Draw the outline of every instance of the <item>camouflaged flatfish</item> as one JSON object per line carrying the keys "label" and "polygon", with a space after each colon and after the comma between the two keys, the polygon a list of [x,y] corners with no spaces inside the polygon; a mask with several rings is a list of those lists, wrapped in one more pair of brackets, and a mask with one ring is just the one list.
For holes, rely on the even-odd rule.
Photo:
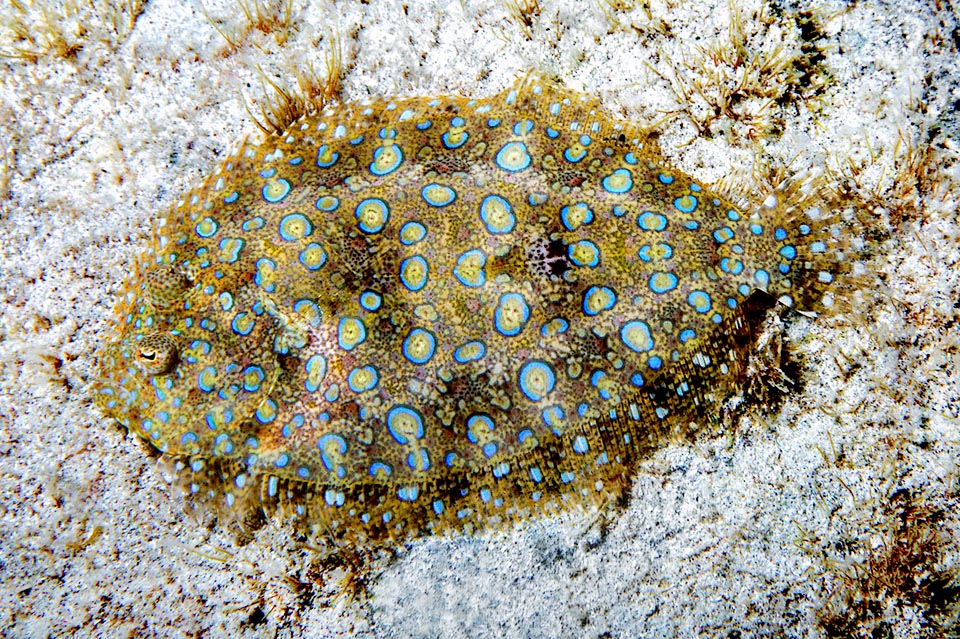
{"label": "camouflaged flatfish", "polygon": [[102,411],[181,464],[188,490],[227,509],[296,517],[339,541],[375,545],[444,530],[474,530],[560,507],[598,504],[622,493],[638,456],[674,437],[717,422],[721,404],[742,388],[746,358],[757,324],[748,307],[776,300],[815,304],[844,262],[831,227],[774,202],[747,213],[663,162],[637,126],[611,118],[593,99],[535,79],[489,98],[403,98],[329,107],[256,145],[248,143],[162,218],[119,303],[117,337],[103,350],[96,402]]}

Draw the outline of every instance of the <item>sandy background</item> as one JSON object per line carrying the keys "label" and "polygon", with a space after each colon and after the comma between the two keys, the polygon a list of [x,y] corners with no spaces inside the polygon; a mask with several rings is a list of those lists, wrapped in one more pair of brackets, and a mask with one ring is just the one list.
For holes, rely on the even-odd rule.
{"label": "sandy background", "polygon": [[[960,229],[957,225],[960,9],[947,3],[883,2],[802,6],[789,2],[743,2],[737,19],[726,2],[544,1],[540,4],[495,2],[215,2],[63,1],[52,4],[9,3],[0,8],[0,571],[0,634],[11,637],[639,637],[869,636],[937,636],[956,621],[957,517],[960,387],[958,360]],[[583,517],[529,522],[513,531],[417,542],[370,579],[365,604],[335,596],[337,583],[318,584],[306,553],[283,527],[268,526],[244,547],[202,516],[187,513],[142,443],[96,415],[87,393],[93,358],[128,265],[143,247],[152,221],[256,129],[245,102],[255,115],[267,94],[262,77],[295,88],[297,71],[313,68],[322,78],[334,38],[342,47],[344,99],[374,95],[491,94],[533,69],[602,97],[614,112],[645,122],[663,122],[661,144],[669,160],[704,183],[721,183],[734,195],[763,200],[765,184],[752,176],[757,165],[843,174],[853,205],[865,199],[882,206],[873,219],[894,221],[896,232],[869,269],[879,280],[855,312],[813,321],[792,317],[788,331],[804,384],[778,412],[749,415],[729,436],[664,449],[640,465],[629,507],[606,527]]]}

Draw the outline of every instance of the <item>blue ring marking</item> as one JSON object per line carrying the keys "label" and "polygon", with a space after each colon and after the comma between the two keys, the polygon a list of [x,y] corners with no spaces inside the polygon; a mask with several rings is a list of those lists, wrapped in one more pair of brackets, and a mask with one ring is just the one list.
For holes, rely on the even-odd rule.
{"label": "blue ring marking", "polygon": [[250,334],[255,325],[255,320],[245,312],[238,312],[231,321],[231,329],[237,334],[244,336]]}
{"label": "blue ring marking", "polygon": [[266,399],[260,404],[255,412],[256,419],[262,424],[266,424],[271,422],[276,418],[277,412],[277,404],[271,399]]}
{"label": "blue ring marking", "polygon": [[543,479],[542,473],[538,467],[532,467],[529,472],[531,479],[536,483],[540,483]]}
{"label": "blue ring marking", "polygon": [[678,279],[676,275],[670,272],[656,272],[651,275],[648,283],[649,287],[654,293],[661,294],[668,292],[676,288],[678,284]]}
{"label": "blue ring marking", "polygon": [[545,408],[541,413],[541,418],[545,425],[550,426],[553,432],[558,435],[562,434],[561,428],[566,415],[560,406],[555,405]]}
{"label": "blue ring marking", "polygon": [[318,305],[310,299],[301,299],[294,303],[294,311],[298,314],[312,326],[315,327],[319,326],[322,317],[322,313]]}
{"label": "blue ring marking", "polygon": [[263,227],[265,223],[263,218],[259,216],[256,216],[248,220],[244,221],[241,227],[243,231],[247,232],[259,229]]}
{"label": "blue ring marking", "polygon": [[518,434],[517,439],[518,437],[518,442],[522,444],[527,439],[533,437],[533,432],[529,429],[522,429]]}
{"label": "blue ring marking", "polygon": [[690,329],[685,329],[679,334],[679,338],[681,343],[685,343],[695,338],[696,334],[694,330]]}
{"label": "blue ring marking", "polygon": [[282,427],[281,432],[282,436],[286,438],[290,437],[294,431],[300,429],[305,422],[303,415],[294,415],[289,421],[289,422]]}
{"label": "blue ring marking", "polygon": [[517,293],[506,293],[501,295],[494,314],[496,330],[504,336],[515,336],[523,330],[530,316],[530,308],[523,296]]}
{"label": "blue ring marking", "polygon": [[491,118],[487,120],[487,126],[490,128],[495,128],[500,125],[501,121],[500,119],[495,118]]}
{"label": "blue ring marking", "polygon": [[435,500],[432,504],[433,510],[436,515],[441,515],[444,511],[444,503],[440,500]]}
{"label": "blue ring marking", "polygon": [[622,194],[631,190],[633,186],[632,173],[627,169],[621,168],[615,170],[609,175],[602,179],[602,185],[605,190],[613,194]]}
{"label": "blue ring marking", "polygon": [[591,286],[584,295],[583,302],[583,310],[586,315],[591,316],[595,316],[604,311],[610,310],[616,304],[617,298],[615,292],[608,287],[604,287]]}
{"label": "blue ring marking", "polygon": [[238,260],[239,253],[244,244],[243,240],[236,238],[222,238],[218,246],[220,250],[219,261],[227,263],[234,263]]}
{"label": "blue ring marking", "polygon": [[423,439],[424,433],[424,426],[422,417],[418,411],[411,407],[406,405],[399,405],[389,410],[386,419],[388,429],[390,433],[397,442],[402,445],[409,443],[411,435],[416,440]]}
{"label": "blue ring marking", "polygon": [[528,203],[532,206],[536,206],[544,204],[548,198],[548,194],[543,192],[533,192],[528,197]]}
{"label": "blue ring marking", "polygon": [[428,120],[424,120],[416,124],[416,128],[421,131],[427,130],[432,126],[432,122]]}
{"label": "blue ring marking", "polygon": [[799,225],[799,229],[802,235],[807,235],[810,233],[811,229],[810,225],[804,224]]}
{"label": "blue ring marking", "polygon": [[335,210],[339,207],[340,202],[337,197],[330,195],[319,197],[316,203],[316,209],[326,212],[331,212]]}
{"label": "blue ring marking", "polygon": [[250,365],[242,371],[243,381],[243,390],[249,393],[255,392],[259,390],[265,377],[263,370],[261,367],[254,365]]}
{"label": "blue ring marking", "polygon": [[239,194],[236,190],[229,195],[227,197],[223,198],[223,202],[229,204],[233,203],[239,199]]}
{"label": "blue ring marking", "polygon": [[543,337],[551,337],[555,335],[559,335],[565,333],[569,327],[567,320],[561,317],[556,317],[541,326],[541,333]]}
{"label": "blue ring marking", "polygon": [[419,486],[405,486],[398,489],[397,493],[398,497],[401,501],[412,502],[416,500],[419,495]]}
{"label": "blue ring marking", "polygon": [[424,239],[427,232],[426,227],[422,224],[418,222],[407,222],[400,228],[399,236],[401,243],[407,246],[415,244]]}
{"label": "blue ring marking", "polygon": [[475,444],[479,442],[478,432],[484,434],[495,430],[495,423],[488,415],[482,414],[474,414],[469,417],[466,423],[466,434],[469,441]]}
{"label": "blue ring marking", "polygon": [[648,323],[641,320],[632,320],[627,322],[621,327],[620,336],[623,343],[629,348],[635,352],[647,352],[653,349],[654,343]]}
{"label": "blue ring marking", "polygon": [[360,393],[371,390],[377,386],[379,382],[379,375],[377,370],[372,366],[368,365],[363,367],[352,370],[348,377],[348,385],[351,390],[356,393]]}
{"label": "blue ring marking", "polygon": [[662,366],[663,363],[661,358],[657,356],[653,356],[648,359],[647,364],[650,369],[655,370],[659,370]]}
{"label": "blue ring marking", "polygon": [[782,247],[779,251],[780,255],[789,260],[795,259],[797,254],[795,247],[791,245],[787,245]]}
{"label": "blue ring marking", "polygon": [[407,466],[416,470],[430,470],[430,454],[428,453],[426,448],[422,448],[416,452],[420,453],[419,460],[414,452],[407,455]]}
{"label": "blue ring marking", "polygon": [[770,281],[770,277],[766,270],[759,269],[754,273],[754,278],[760,286],[765,288],[769,286]]}
{"label": "blue ring marking", "polygon": [[444,207],[454,202],[456,198],[456,192],[448,186],[433,183],[423,187],[421,191],[421,195],[424,201],[429,205],[435,207]]}
{"label": "blue ring marking", "polygon": [[538,360],[532,360],[522,366],[518,374],[518,381],[522,392],[531,402],[537,402],[543,399],[554,390],[556,379],[553,369],[545,362]]}
{"label": "blue ring marking", "polygon": [[702,187],[696,183],[692,183],[690,186],[690,190],[696,192],[702,192]]}
{"label": "blue ring marking", "polygon": [[469,133],[465,131],[453,131],[449,130],[444,132],[441,137],[443,145],[448,149],[456,149],[464,145],[469,137]]}
{"label": "blue ring marking", "polygon": [[599,264],[600,252],[595,243],[589,240],[581,240],[568,246],[568,257],[576,266],[592,268]]}
{"label": "blue ring marking", "polygon": [[208,216],[198,222],[195,228],[196,234],[203,238],[208,238],[214,235],[217,231],[219,227],[218,223],[212,218]]}
{"label": "blue ring marking", "polygon": [[696,196],[692,195],[687,195],[676,198],[674,201],[674,206],[680,211],[686,213],[694,211],[698,205],[698,200]]}
{"label": "blue ring marking", "polygon": [[658,175],[658,178],[661,183],[669,185],[674,181],[674,177],[671,175],[662,173]]}
{"label": "blue ring marking", "polygon": [[368,311],[372,312],[378,310],[382,304],[382,296],[376,292],[368,289],[361,293],[359,300],[361,307]]}
{"label": "blue ring marking", "polygon": [[234,446],[228,434],[221,433],[214,439],[213,446],[215,455],[222,454],[228,455],[234,450]]}
{"label": "blue ring marking", "polygon": [[613,207],[612,211],[615,217],[622,217],[627,213],[627,208],[622,205],[618,204]]}
{"label": "blue ring marking", "polygon": [[504,234],[512,231],[516,223],[516,218],[513,212],[512,207],[508,201],[502,197],[495,195],[487,195],[480,204],[480,216],[490,234]]}
{"label": "blue ring marking", "polygon": [[365,341],[366,337],[366,329],[364,324],[360,318],[356,317],[343,317],[338,324],[338,343],[341,349],[349,351]]}
{"label": "blue ring marking", "polygon": [[[638,372],[634,372],[630,379],[631,384],[636,387],[640,387],[644,386],[644,380],[642,374]],[[638,416],[633,418],[638,419]]]}
{"label": "blue ring marking", "polygon": [[693,290],[688,296],[687,300],[690,305],[693,306],[697,313],[704,314],[710,311],[712,305],[712,301],[710,295],[704,291],[698,290]]}
{"label": "blue ring marking", "polygon": [[731,297],[727,299],[727,304],[729,308],[734,309],[737,307],[737,300]]}
{"label": "blue ring marking", "polygon": [[514,135],[521,136],[532,131],[534,127],[533,121],[529,119],[525,119],[514,124],[513,131]]}
{"label": "blue ring marking", "polygon": [[787,233],[785,229],[779,227],[775,229],[774,237],[778,241],[784,241],[787,237]]}
{"label": "blue ring marking", "polygon": [[746,284],[741,284],[738,288],[738,290],[741,295],[745,297],[750,293],[750,286]]}
{"label": "blue ring marking", "polygon": [[810,252],[814,254],[822,254],[826,252],[826,247],[825,243],[821,241],[818,241],[810,244]]}
{"label": "blue ring marking", "polygon": [[502,147],[497,154],[495,160],[497,165],[502,169],[509,172],[519,172],[529,167],[531,163],[531,158],[524,143],[522,142],[509,142]]}
{"label": "blue ring marking", "polygon": [[579,148],[574,151],[574,147],[571,146],[564,150],[563,155],[564,159],[572,163],[576,163],[582,160],[587,154],[587,149],[579,145]]}
{"label": "blue ring marking", "polygon": [[734,258],[725,257],[721,259],[720,265],[722,270],[726,273],[734,275],[738,275],[743,271],[744,267],[743,263],[739,260]]}
{"label": "blue ring marking", "polygon": [[289,464],[290,460],[290,456],[286,453],[282,453],[273,464],[278,468],[284,468]]}
{"label": "blue ring marking", "polygon": [[547,127],[545,131],[546,131],[546,133],[549,138],[554,139],[558,137],[560,133],[559,132],[559,131],[550,127]]}
{"label": "blue ring marking", "polygon": [[662,231],[667,227],[668,221],[666,216],[652,211],[644,211],[638,218],[638,226],[642,229],[648,231]]}
{"label": "blue ring marking", "polygon": [[263,288],[265,292],[270,293],[274,292],[276,288],[276,283],[274,280],[276,273],[276,263],[268,258],[259,258],[255,264],[257,271],[255,277],[255,284]]}
{"label": "blue ring marking", "polygon": [[278,228],[279,233],[282,239],[286,241],[297,241],[312,234],[313,228],[311,222],[303,215],[299,213],[295,213],[284,216],[279,223]]}
{"label": "blue ring marking", "polygon": [[365,233],[372,234],[381,232],[389,219],[389,209],[387,205],[383,200],[376,198],[369,198],[360,202],[355,209],[355,216],[358,220],[359,228]]}
{"label": "blue ring marking", "polygon": [[196,434],[192,432],[186,432],[181,438],[181,444],[188,445],[196,442],[198,438]]}
{"label": "blue ring marking", "polygon": [[[718,313],[713,313],[715,314],[711,317],[711,321],[715,324],[720,324],[723,320],[722,316]],[[787,306],[792,305],[792,300],[789,296],[785,296],[787,301],[786,302]]]}
{"label": "blue ring marking", "polygon": [[699,227],[699,223],[694,220],[687,220],[682,223],[684,227],[689,230],[697,230]]}
{"label": "blue ring marking", "polygon": [[327,260],[327,254],[323,247],[315,242],[311,242],[299,253],[299,262],[306,268],[311,271],[316,270],[323,266]]}
{"label": "blue ring marking", "polygon": [[575,479],[575,473],[567,471],[568,472],[561,472],[560,477],[561,481],[565,484],[569,484],[571,482]]}
{"label": "blue ring marking", "polygon": [[754,223],[749,226],[750,232],[758,236],[763,233],[763,228],[760,224]]}
{"label": "blue ring marking", "polygon": [[577,204],[565,206],[561,209],[561,220],[567,230],[572,231],[578,229],[581,225],[590,224],[594,218],[593,212],[585,202],[578,202]]}
{"label": "blue ring marking", "polygon": [[[497,450],[497,445],[493,442],[488,442],[482,446],[482,450],[483,454],[488,458],[490,458],[496,454]],[[487,499],[489,499],[489,491],[488,495]]]}
{"label": "blue ring marking", "polygon": [[[741,215],[735,209],[730,209],[727,213],[728,219],[733,222],[739,221],[741,219]],[[719,202],[714,202],[716,206]]]}
{"label": "blue ring marking", "polygon": [[414,364],[421,365],[426,363],[434,356],[436,347],[436,338],[431,332],[421,328],[413,328],[405,339],[402,345],[402,350],[404,357]]}
{"label": "blue ring marking", "polygon": [[322,168],[328,168],[334,164],[339,159],[339,154],[326,145],[322,145],[318,148],[316,165]]}
{"label": "blue ring marking", "polygon": [[[320,437],[317,446],[321,453],[321,459],[325,469],[329,472],[335,472],[342,478],[344,471],[342,467],[338,464],[335,466],[331,458],[330,451],[337,455],[344,455],[347,450],[347,444],[343,437],[337,434],[327,433]],[[333,448],[332,452],[330,449],[331,445]]]}
{"label": "blue ring marking", "polygon": [[632,152],[627,152],[624,157],[624,161],[632,165],[636,165],[638,162],[636,155]]}
{"label": "blue ring marking", "polygon": [[574,440],[572,447],[575,453],[580,454],[584,454],[588,452],[589,448],[588,443],[586,439],[583,435],[578,435]]}
{"label": "blue ring marking", "polygon": [[465,252],[458,258],[453,272],[457,280],[463,285],[472,288],[476,288],[482,286],[486,281],[485,264],[486,266],[486,256],[481,250],[473,249]]}
{"label": "blue ring marking", "polygon": [[483,342],[477,341],[472,341],[462,345],[455,350],[454,355],[455,361],[462,364],[471,361],[480,360],[485,354],[485,346]]}
{"label": "blue ring marking", "polygon": [[404,286],[409,290],[413,292],[417,292],[424,288],[428,280],[429,274],[429,266],[425,259],[420,255],[416,255],[403,260],[400,265],[400,278]]}
{"label": "blue ring marking", "polygon": [[731,228],[727,227],[723,227],[718,229],[713,232],[713,238],[717,243],[722,244],[734,238],[735,234]]}
{"label": "blue ring marking", "polygon": [[370,172],[379,177],[387,175],[397,169],[403,160],[403,154],[401,148],[395,144],[382,146],[376,149],[374,153],[373,160],[369,167]]}
{"label": "blue ring marking", "polygon": [[208,366],[200,371],[197,379],[197,383],[200,390],[206,393],[212,392],[216,381],[216,369],[212,366]]}
{"label": "blue ring marking", "polygon": [[790,267],[787,263],[782,263],[778,265],[778,271],[782,274],[787,275],[790,271]]}
{"label": "blue ring marking", "polygon": [[383,474],[384,477],[390,477],[392,473],[392,467],[385,463],[377,461],[372,463],[369,469],[369,473],[371,477],[376,478],[379,474]]}
{"label": "blue ring marking", "polygon": [[291,192],[291,185],[289,181],[283,178],[268,180],[268,182],[262,187],[261,194],[264,200],[270,203],[276,203],[281,201]]}

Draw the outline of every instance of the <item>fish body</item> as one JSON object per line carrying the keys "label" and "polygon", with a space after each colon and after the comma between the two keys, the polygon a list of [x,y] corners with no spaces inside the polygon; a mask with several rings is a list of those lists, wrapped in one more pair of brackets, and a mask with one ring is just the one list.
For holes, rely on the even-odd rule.
{"label": "fish body", "polygon": [[747,355],[756,330],[755,309],[781,300],[807,300],[828,287],[839,267],[836,236],[826,225],[774,205],[747,212],[665,163],[640,127],[613,118],[593,99],[534,78],[490,98],[408,98],[331,106],[256,145],[248,143],[162,218],[118,305],[117,337],[103,349],[96,401],[102,411],[182,465],[190,490],[232,510],[251,508],[292,515],[340,540],[374,545],[447,530],[475,530],[558,508],[599,504],[621,494],[639,454],[718,421],[721,404],[743,387]]}

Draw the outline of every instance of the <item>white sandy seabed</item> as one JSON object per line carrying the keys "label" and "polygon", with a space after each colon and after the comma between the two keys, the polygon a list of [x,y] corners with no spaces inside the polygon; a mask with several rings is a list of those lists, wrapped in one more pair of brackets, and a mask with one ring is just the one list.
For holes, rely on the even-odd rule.
{"label": "white sandy seabed", "polygon": [[[702,96],[682,90],[709,76],[710,47],[730,48],[731,7],[722,1],[633,3],[544,0],[525,23],[496,1],[291,3],[290,29],[249,30],[238,0],[206,4],[155,0],[130,19],[131,2],[98,1],[40,6],[12,4],[0,10],[0,139],[4,161],[0,194],[0,634],[11,637],[331,637],[691,637],[825,636],[829,614],[845,614],[868,633],[878,626],[891,637],[933,636],[932,609],[888,589],[868,617],[856,618],[857,595],[845,596],[867,562],[895,543],[888,520],[904,495],[940,513],[940,552],[930,569],[946,575],[957,564],[955,505],[959,394],[958,343],[957,109],[960,102],[957,7],[908,1],[798,6],[790,2],[739,4],[748,55],[772,56],[779,44],[795,55],[811,32],[796,15],[814,16],[826,85],[812,101],[793,96],[760,109],[757,102],[737,105],[777,125],[752,142],[744,122],[721,116],[701,133],[693,125],[710,114]],[[145,245],[149,224],[185,190],[209,173],[255,127],[240,96],[254,104],[264,96],[257,69],[292,84],[292,69],[315,68],[322,76],[332,34],[339,34],[344,60],[343,96],[496,93],[533,68],[602,97],[616,113],[648,123],[665,117],[661,142],[669,161],[708,185],[731,175],[748,176],[757,157],[794,167],[854,167],[864,188],[912,212],[872,266],[889,286],[862,318],[794,319],[789,332],[804,383],[775,414],[751,414],[729,436],[665,448],[640,464],[628,508],[605,529],[580,516],[526,523],[506,532],[415,542],[371,580],[364,607],[296,584],[305,560],[286,530],[269,525],[241,548],[228,533],[187,514],[142,443],[96,415],[86,390],[95,353],[127,266]],[[937,170],[917,185],[903,169],[920,156]],[[248,2],[247,8],[278,16],[275,4]]]}

